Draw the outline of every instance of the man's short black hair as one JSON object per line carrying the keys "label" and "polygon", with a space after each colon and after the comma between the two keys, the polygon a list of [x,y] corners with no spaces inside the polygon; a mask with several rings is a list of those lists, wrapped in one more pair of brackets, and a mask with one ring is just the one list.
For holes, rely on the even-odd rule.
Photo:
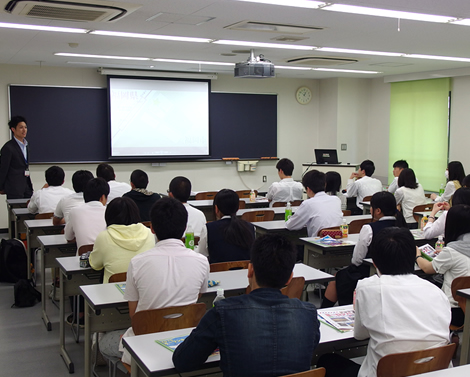
{"label": "man's short black hair", "polygon": [[97,166],[96,172],[96,176],[100,178],[102,178],[107,182],[108,182],[115,179],[115,174],[114,170],[112,166],[106,163],[102,163]]}
{"label": "man's short black hair", "polygon": [[380,272],[385,275],[397,275],[412,274],[414,271],[414,267],[416,255],[416,247],[414,238],[409,229],[394,227],[388,227],[374,235],[370,247],[371,256],[376,266]]}
{"label": "man's short black hair", "polygon": [[51,186],[60,186],[64,183],[65,173],[63,169],[61,167],[57,166],[51,166],[46,170],[45,175],[45,179],[48,185]]}
{"label": "man's short black hair", "polygon": [[321,172],[317,170],[311,170],[304,175],[302,179],[302,183],[305,188],[310,188],[311,191],[315,193],[320,192],[325,190],[326,180],[326,178],[325,173]]}
{"label": "man's short black hair", "polygon": [[470,187],[470,175],[469,175],[465,176],[465,177],[462,182],[462,186],[465,187]]}
{"label": "man's short black hair", "polygon": [[107,226],[114,225],[128,225],[135,224],[140,222],[140,213],[138,208],[136,204],[132,199],[125,197],[117,197],[112,200],[107,206],[105,213],[105,220]]}
{"label": "man's short black hair", "polygon": [[370,160],[364,160],[360,165],[360,169],[365,171],[365,174],[370,177],[372,176],[375,171],[375,167],[374,163]]}
{"label": "man's short black hair", "polygon": [[22,122],[25,122],[23,123],[27,124],[27,122],[25,118],[21,116],[13,116],[9,122],[8,124],[9,128],[9,129],[14,128],[16,129],[17,125]]}
{"label": "man's short black hair", "polygon": [[393,168],[397,168],[404,169],[409,168],[409,166],[406,160],[398,160],[393,164]]}
{"label": "man's short black hair", "polygon": [[192,189],[191,182],[186,177],[180,176],[176,176],[178,177],[173,178],[169,186],[169,191],[172,193],[173,197],[183,203],[186,203],[190,196],[191,192],[191,187]]}
{"label": "man's short black hair", "polygon": [[285,175],[288,176],[292,176],[293,170],[294,170],[294,166],[293,162],[289,159],[285,158],[282,159],[277,162],[276,167],[278,170],[282,170]]}
{"label": "man's short black hair", "polygon": [[93,178],[88,181],[83,192],[84,198],[85,203],[93,201],[99,201],[104,194],[107,199],[110,190],[108,183],[102,178]]}
{"label": "man's short black hair", "polygon": [[72,184],[75,192],[78,193],[83,192],[88,181],[94,178],[92,173],[90,171],[86,170],[78,170],[73,174],[72,179]]}
{"label": "man's short black hair", "polygon": [[150,212],[150,216],[153,229],[159,241],[172,238],[177,239],[181,239],[187,226],[188,214],[186,209],[182,203],[175,199],[167,197],[159,200],[154,204]]}
{"label": "man's short black hair", "polygon": [[138,169],[134,170],[131,174],[130,180],[136,188],[142,189],[146,189],[149,181],[147,173],[142,170]]}
{"label": "man's short black hair", "polygon": [[292,242],[286,238],[278,234],[270,234],[257,237],[252,247],[251,254],[251,261],[255,274],[257,284],[262,287],[281,289],[285,286],[289,279],[293,270],[296,260],[296,251]]}

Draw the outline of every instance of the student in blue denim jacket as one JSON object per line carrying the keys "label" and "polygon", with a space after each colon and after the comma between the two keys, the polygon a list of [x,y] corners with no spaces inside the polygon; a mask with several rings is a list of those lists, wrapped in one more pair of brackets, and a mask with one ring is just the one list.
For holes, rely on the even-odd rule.
{"label": "student in blue denim jacket", "polygon": [[319,341],[320,334],[316,308],[313,304],[289,298],[281,293],[280,289],[290,282],[296,258],[296,252],[291,242],[278,235],[266,235],[256,239],[251,252],[251,262],[248,268],[248,279],[252,290],[250,294],[229,298],[216,302],[214,307],[204,316],[198,326],[176,350],[173,356],[173,361],[178,372],[187,372],[200,367],[218,346],[221,354],[220,367],[225,376],[280,376],[309,370],[313,353]]}

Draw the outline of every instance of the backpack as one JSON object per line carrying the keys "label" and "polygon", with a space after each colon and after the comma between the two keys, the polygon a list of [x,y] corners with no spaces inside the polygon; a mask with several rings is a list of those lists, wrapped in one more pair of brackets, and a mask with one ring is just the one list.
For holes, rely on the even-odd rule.
{"label": "backpack", "polygon": [[0,282],[15,283],[21,279],[27,279],[27,257],[25,245],[19,239],[9,239],[11,240],[2,239],[0,246]]}
{"label": "backpack", "polygon": [[14,288],[14,303],[11,307],[29,307],[34,306],[36,302],[41,302],[41,293],[36,290],[33,286],[31,280],[21,279],[15,283]]}

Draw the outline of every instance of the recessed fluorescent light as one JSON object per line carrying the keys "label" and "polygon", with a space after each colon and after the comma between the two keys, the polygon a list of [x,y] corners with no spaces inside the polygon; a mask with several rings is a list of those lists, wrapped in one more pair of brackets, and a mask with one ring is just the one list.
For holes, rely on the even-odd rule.
{"label": "recessed fluorescent light", "polygon": [[402,53],[388,52],[374,51],[362,50],[346,49],[338,48],[323,47],[316,49],[316,51],[320,51],[335,52],[341,53],[362,54],[369,55],[386,56],[394,56],[398,57],[403,55]]}
{"label": "recessed fluorescent light", "polygon": [[157,59],[152,59],[150,60],[160,62],[179,63],[192,64],[213,65],[230,66],[234,66],[235,64],[236,63],[222,62],[201,61],[191,60],[183,60],[171,59],[155,58]]}
{"label": "recessed fluorescent light", "polygon": [[404,54],[403,57],[410,58],[426,59],[435,60],[453,61],[464,62],[470,62],[470,58],[453,57],[443,56],[426,55],[416,54]]}
{"label": "recessed fluorescent light", "polygon": [[276,64],[275,69],[283,69],[300,70],[312,70],[312,68],[310,67],[304,67],[288,66],[277,66]]}
{"label": "recessed fluorescent light", "polygon": [[109,36],[125,37],[134,38],[151,39],[173,41],[190,42],[205,43],[209,43],[212,39],[202,38],[184,37],[174,36],[160,35],[148,34],[134,33],[111,31],[96,30],[89,33],[91,34]]}
{"label": "recessed fluorescent light", "polygon": [[331,4],[320,9],[324,10],[333,11],[365,15],[374,16],[386,17],[400,19],[404,19],[422,21],[444,23],[450,22],[450,21],[455,19],[455,17],[436,15],[416,13],[383,9],[363,7],[350,5],[338,4]]}
{"label": "recessed fluorescent light", "polygon": [[335,72],[352,73],[371,74],[377,74],[382,72],[370,71],[353,70],[339,69],[321,68],[313,68],[313,70],[320,71]]}
{"label": "recessed fluorescent light", "polygon": [[267,43],[257,42],[244,41],[224,40],[215,40],[211,42],[215,44],[231,45],[251,47],[277,48],[282,49],[305,50],[312,50],[317,47],[311,46],[292,45],[288,44]]}
{"label": "recessed fluorescent light", "polygon": [[151,60],[150,58],[140,57],[136,57],[116,56],[100,55],[84,54],[64,53],[55,53],[54,55],[58,56],[75,57],[93,58],[102,59],[109,59],[128,60],[147,61]]}
{"label": "recessed fluorescent light", "polygon": [[457,19],[454,21],[449,22],[452,24],[467,26],[470,26],[470,19]]}
{"label": "recessed fluorescent light", "polygon": [[312,8],[314,9],[319,7],[325,4],[325,2],[318,1],[302,0],[237,0],[240,1],[251,2],[265,4],[276,5],[307,8]]}
{"label": "recessed fluorescent light", "polygon": [[87,33],[88,31],[87,29],[69,28],[57,27],[38,25],[19,24],[7,23],[0,23],[0,28],[22,29],[25,30],[48,31],[54,32],[75,33]]}

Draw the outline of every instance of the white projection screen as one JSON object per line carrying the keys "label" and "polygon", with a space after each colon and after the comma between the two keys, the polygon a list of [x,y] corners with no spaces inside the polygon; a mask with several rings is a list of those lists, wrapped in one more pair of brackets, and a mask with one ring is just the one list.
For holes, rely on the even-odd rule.
{"label": "white projection screen", "polygon": [[110,124],[110,157],[176,157],[209,156],[209,103],[210,81],[199,81],[161,79],[108,77]]}

